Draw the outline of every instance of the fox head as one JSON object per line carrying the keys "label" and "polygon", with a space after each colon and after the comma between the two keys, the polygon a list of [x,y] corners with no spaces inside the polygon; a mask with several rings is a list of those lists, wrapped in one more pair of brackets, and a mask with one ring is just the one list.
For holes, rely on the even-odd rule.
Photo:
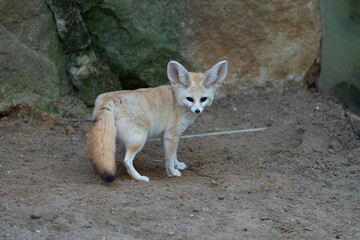
{"label": "fox head", "polygon": [[176,96],[179,104],[190,109],[194,113],[201,113],[206,106],[210,106],[212,103],[216,89],[220,86],[226,76],[228,68],[228,64],[227,61],[221,61],[215,65],[209,70],[204,73],[195,73],[189,72],[179,63],[175,61],[170,61],[167,67],[167,71],[168,77],[175,91]]}

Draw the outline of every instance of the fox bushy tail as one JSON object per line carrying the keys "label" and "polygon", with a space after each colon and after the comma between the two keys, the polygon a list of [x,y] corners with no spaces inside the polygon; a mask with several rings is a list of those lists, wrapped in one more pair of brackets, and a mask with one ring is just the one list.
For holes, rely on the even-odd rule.
{"label": "fox bushy tail", "polygon": [[107,182],[111,182],[115,179],[116,173],[115,153],[116,143],[116,130],[114,113],[111,108],[103,107],[105,108],[99,109],[95,112],[93,120],[91,123],[90,130],[88,136],[87,142],[89,155],[94,168],[101,178]]}

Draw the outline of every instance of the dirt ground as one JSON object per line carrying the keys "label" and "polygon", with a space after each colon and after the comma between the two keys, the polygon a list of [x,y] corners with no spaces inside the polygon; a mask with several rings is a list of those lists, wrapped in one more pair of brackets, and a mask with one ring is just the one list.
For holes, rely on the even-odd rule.
{"label": "dirt ground", "polygon": [[303,89],[279,93],[272,93],[259,90],[227,97],[217,101],[199,117],[185,134],[266,127],[266,131],[183,139],[179,143],[178,159],[188,165],[180,178],[168,178],[165,171],[164,152],[160,141],[148,142],[143,150],[136,157],[135,166],[140,173],[151,178],[149,183],[133,181],[126,172],[122,162],[124,150],[119,143],[117,152],[118,176],[112,184],[104,184],[95,173],[88,158],[86,146],[86,137],[90,115],[76,119],[66,119],[44,113],[38,118],[22,116],[14,118],[8,117],[0,119],[0,239],[316,239],[360,239],[360,142],[352,130],[349,119],[342,106],[334,98]]}

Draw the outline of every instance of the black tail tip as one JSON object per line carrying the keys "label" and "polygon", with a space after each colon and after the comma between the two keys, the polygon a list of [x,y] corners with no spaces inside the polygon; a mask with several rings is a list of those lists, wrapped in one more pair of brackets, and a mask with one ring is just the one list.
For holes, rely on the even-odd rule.
{"label": "black tail tip", "polygon": [[116,174],[102,174],[101,177],[105,182],[109,183],[113,182],[116,176]]}

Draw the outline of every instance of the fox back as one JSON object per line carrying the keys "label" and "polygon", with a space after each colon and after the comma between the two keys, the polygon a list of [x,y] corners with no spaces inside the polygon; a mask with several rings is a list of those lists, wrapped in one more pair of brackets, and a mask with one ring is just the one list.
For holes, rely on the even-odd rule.
{"label": "fox back", "polygon": [[113,181],[116,175],[115,153],[116,145],[116,138],[120,139],[126,147],[126,153],[124,161],[127,170],[131,177],[137,180],[149,181],[148,177],[140,175],[133,166],[134,157],[143,147],[147,139],[155,137],[162,137],[164,144],[167,176],[181,176],[180,170],[184,169],[187,165],[177,160],[176,154],[179,137],[194,120],[199,113],[203,112],[204,108],[211,105],[214,98],[215,91],[225,78],[227,71],[227,61],[221,61],[205,73],[189,73],[179,62],[171,61],[168,65],[167,72],[171,85],[152,88],[125,91],[111,92],[99,95],[96,100],[91,124],[88,136],[88,149],[91,161],[98,174],[107,182]]}

